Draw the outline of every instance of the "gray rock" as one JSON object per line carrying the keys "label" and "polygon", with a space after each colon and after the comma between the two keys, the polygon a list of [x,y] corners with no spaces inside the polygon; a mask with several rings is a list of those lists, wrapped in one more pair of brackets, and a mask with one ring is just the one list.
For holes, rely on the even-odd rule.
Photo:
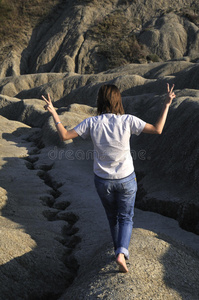
{"label": "gray rock", "polygon": [[[179,299],[188,298],[193,299],[198,297],[197,280],[199,273],[195,269],[196,263],[198,266],[198,259],[189,253],[186,248],[163,235],[138,228],[135,228],[133,234],[130,249],[133,254],[127,263],[128,266],[132,271],[127,274],[123,274],[116,272],[117,268],[114,259],[112,248],[110,244],[102,245],[98,250],[89,265],[84,265],[79,276],[59,300],[63,300],[69,298],[72,300],[89,299],[141,299],[146,298],[157,299],[161,298],[172,299]],[[191,285],[192,289],[189,288]]]}
{"label": "gray rock", "polygon": [[[26,42],[19,45],[13,45],[13,48],[6,57],[3,54],[0,70],[1,79],[8,76],[18,76],[22,74],[44,73],[55,72],[74,72],[83,74],[98,73],[107,70],[115,65],[119,66],[127,63],[138,61],[143,61],[147,62],[147,52],[150,61],[154,54],[159,57],[158,60],[181,59],[188,56],[192,60],[198,58],[198,26],[189,20],[188,16],[198,9],[198,3],[194,2],[194,8],[191,0],[185,2],[181,0],[176,1],[168,0],[166,2],[156,1],[149,2],[144,0],[137,2],[117,1],[115,0],[110,2],[104,1],[99,3],[91,1],[87,2],[77,1],[63,3],[58,6],[50,20],[46,20],[32,31],[29,30],[24,38]],[[141,55],[136,55],[137,47],[133,53],[132,35],[138,37],[140,41],[149,48],[149,53],[140,48]],[[128,47],[129,43],[132,43],[132,47]],[[2,47],[11,46],[2,44]]]}
{"label": "gray rock", "polygon": [[[163,135],[157,136],[142,135],[133,141],[132,145],[135,156],[135,163],[138,174],[149,173],[154,177],[154,186],[156,178],[156,172],[167,181],[172,179],[171,186],[175,185],[177,193],[181,200],[175,203],[175,197],[171,197],[171,206],[160,200],[160,205],[157,205],[158,198],[151,195],[147,181],[140,181],[141,190],[146,190],[147,196],[143,198],[142,193],[137,195],[139,199],[137,203],[138,207],[152,210],[177,219],[182,227],[197,233],[198,229],[197,217],[198,213],[198,200],[197,193],[199,177],[197,163],[198,159],[197,144],[198,137],[197,128],[198,94],[198,64],[182,61],[169,62],[144,65],[131,65],[118,68],[109,72],[103,72],[98,75],[74,75],[69,73],[64,78],[57,74],[57,80],[53,82],[51,76],[49,82],[29,90],[21,91],[18,97],[32,96],[45,94],[50,91],[53,100],[58,109],[62,123],[68,128],[72,128],[87,117],[96,113],[95,109],[97,92],[102,82],[115,84],[119,87],[122,93],[124,106],[127,113],[134,114],[151,123],[155,122],[159,114],[166,90],[166,82],[175,82],[177,98],[173,101]],[[23,122],[30,126],[43,128],[37,138],[38,148],[53,145],[69,149],[74,146],[72,141],[60,142],[52,117],[43,109],[44,101],[35,99],[25,99],[21,100],[1,95],[1,114],[12,119]],[[189,200],[185,199],[178,182],[186,184],[190,191],[190,196],[186,196]],[[21,87],[21,79],[29,79],[31,75],[20,76],[18,81],[13,77],[16,91]],[[93,147],[84,143],[79,139],[73,142],[84,149]],[[144,150],[146,157],[140,159],[140,149]],[[158,194],[164,188],[164,184],[155,190]],[[194,210],[191,199],[193,195],[195,195]],[[195,221],[191,223],[193,211],[195,212]],[[190,213],[186,204],[190,203]],[[61,90],[63,96],[60,100],[59,97]],[[64,92],[65,97],[62,90],[67,86]],[[195,117],[191,114],[195,111]],[[189,139],[189,143],[185,143]]]}
{"label": "gray rock", "polygon": [[[143,32],[139,35],[139,39],[141,43],[145,44],[151,51],[151,52],[156,54],[164,60],[177,59],[181,58],[188,53],[190,54],[189,45],[193,46],[193,40],[195,44],[198,29],[196,25],[194,30],[192,30],[192,34],[188,35],[179,17],[173,13],[169,13],[171,14],[161,16],[152,20],[151,22],[147,23],[147,27],[143,29]],[[192,59],[198,58],[198,55],[192,51],[192,56],[189,57]],[[187,24],[187,30],[189,30],[190,25],[193,29],[192,23]]]}
{"label": "gray rock", "polygon": [[[1,295],[1,299],[25,299],[45,297],[58,297],[63,290],[70,284],[74,277],[77,266],[70,267],[70,263],[66,263],[66,258],[69,252],[72,260],[72,251],[75,246],[74,242],[67,247],[63,245],[74,236],[64,231],[68,224],[66,215],[63,221],[59,218],[49,222],[50,202],[42,202],[48,197],[55,192],[55,189],[46,184],[45,180],[40,179],[31,161],[35,161],[29,153],[37,149],[32,143],[27,141],[27,138],[36,133],[39,129],[33,129],[22,123],[14,121],[9,121],[1,116],[1,138],[0,179],[1,184],[0,193],[0,207],[1,211],[0,220],[1,231],[0,258],[0,276],[2,284],[0,288]],[[29,165],[25,160],[28,159]],[[59,280],[54,279],[58,276]]]}
{"label": "gray rock", "polygon": [[[0,240],[0,280],[0,299],[95,299],[99,298],[114,299],[198,299],[199,210],[198,186],[199,178],[198,126],[199,104],[198,26],[183,16],[185,6],[191,5],[193,1],[130,1],[78,1],[64,1],[51,20],[45,21],[27,35],[26,47],[22,44],[13,48],[8,57],[3,59],[0,69],[0,119],[1,123],[0,134],[1,155],[0,160]],[[65,142],[60,142],[52,117],[45,110],[40,96],[50,94],[62,122],[66,128],[72,128],[86,118],[96,114],[96,98],[99,87],[105,83],[115,84],[119,87],[126,112],[137,116],[153,124],[159,115],[166,93],[166,82],[175,84],[176,98],[171,106],[165,128],[161,136],[142,135],[132,138],[131,147],[139,186],[136,203],[135,217],[135,227],[130,247],[129,274],[119,274],[115,264],[108,223],[94,187],[92,167],[93,159],[92,141],[79,138]],[[104,40],[104,36],[94,36],[94,27],[102,24],[105,20],[114,21],[109,29],[115,30],[115,23],[126,24],[118,41],[124,42],[134,35],[148,47],[147,53],[156,54],[161,58],[159,62],[149,63],[143,58],[138,59],[139,63],[129,64],[130,60],[117,57],[120,64],[114,63],[109,70],[108,54],[99,56],[100,40]],[[114,40],[112,35],[107,41],[108,47]]]}

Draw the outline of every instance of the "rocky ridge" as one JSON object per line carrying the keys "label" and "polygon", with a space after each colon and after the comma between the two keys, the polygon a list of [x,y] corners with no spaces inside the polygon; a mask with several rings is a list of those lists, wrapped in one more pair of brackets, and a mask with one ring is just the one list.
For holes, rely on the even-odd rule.
{"label": "rocky ridge", "polygon": [[[185,6],[181,0],[174,2],[150,1],[105,1],[101,3],[94,1],[76,1],[72,4],[68,1],[63,1],[55,18],[47,21],[33,31],[28,48],[12,53],[1,65],[0,93],[1,135],[1,163],[0,167],[1,185],[0,205],[1,209],[1,257],[0,277],[3,284],[0,289],[2,299],[66,299],[94,299],[98,298],[113,299],[165,299],[197,299],[199,295],[197,284],[198,279],[199,223],[199,205],[198,190],[199,174],[198,129],[199,102],[198,25],[189,19],[182,13],[188,5],[197,6],[197,2],[187,1]],[[134,271],[125,276],[117,273],[113,261],[107,222],[93,186],[92,169],[92,145],[90,141],[83,141],[79,138],[62,143],[59,141],[52,118],[44,110],[41,95],[50,93],[62,121],[70,129],[87,117],[96,114],[96,96],[101,83],[115,83],[121,90],[125,111],[153,123],[158,117],[165,95],[167,82],[175,84],[176,99],[172,104],[163,134],[159,136],[142,135],[132,138],[131,145],[139,185],[136,207],[146,212],[136,211],[137,217],[131,247],[132,257],[129,262],[130,269]],[[121,16],[126,26],[126,43],[133,34],[142,45],[142,56],[130,63],[121,52],[122,60],[118,60],[118,53],[112,53],[120,66],[111,65],[110,53],[99,44],[99,37],[103,32],[102,41],[111,45],[107,37],[117,22],[109,23],[108,31],[102,31],[107,21],[121,20]],[[158,56],[158,62],[151,62],[151,54]],[[176,269],[169,263],[170,259],[176,262]],[[113,33],[118,39],[121,30]],[[189,232],[179,229],[177,224]],[[157,220],[155,225],[152,220]]]}

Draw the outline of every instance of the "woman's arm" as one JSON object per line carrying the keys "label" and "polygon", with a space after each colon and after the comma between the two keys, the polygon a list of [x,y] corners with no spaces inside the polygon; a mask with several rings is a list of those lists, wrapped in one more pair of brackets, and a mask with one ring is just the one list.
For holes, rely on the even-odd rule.
{"label": "woman's arm", "polygon": [[53,117],[58,133],[62,141],[72,139],[78,136],[78,135],[74,129],[68,130],[66,130],[64,126],[63,126],[57,113],[53,105],[49,93],[48,95],[48,99],[46,99],[43,95],[42,97],[46,103],[45,107],[44,105],[45,110],[48,110],[50,112]]}
{"label": "woman's arm", "polygon": [[161,134],[165,124],[169,108],[169,107],[171,104],[173,99],[176,97],[174,91],[173,93],[174,84],[170,90],[169,84],[167,84],[167,96],[164,103],[161,114],[160,115],[157,121],[154,125],[147,123],[146,124],[142,132],[152,134]]}

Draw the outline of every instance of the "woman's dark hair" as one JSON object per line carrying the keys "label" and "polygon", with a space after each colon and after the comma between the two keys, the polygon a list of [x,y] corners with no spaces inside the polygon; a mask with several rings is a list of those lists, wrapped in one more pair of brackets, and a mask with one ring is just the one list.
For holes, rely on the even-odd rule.
{"label": "woman's dark hair", "polygon": [[115,85],[111,85],[107,84],[108,85],[102,85],[99,90],[97,100],[97,111],[98,115],[105,113],[124,114],[124,107],[123,109],[121,94],[119,90]]}

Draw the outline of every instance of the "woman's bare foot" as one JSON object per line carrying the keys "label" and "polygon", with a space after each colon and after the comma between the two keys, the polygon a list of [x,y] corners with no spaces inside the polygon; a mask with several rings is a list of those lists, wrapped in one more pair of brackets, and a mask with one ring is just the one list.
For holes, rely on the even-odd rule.
{"label": "woman's bare foot", "polygon": [[128,267],[127,269],[125,258],[123,253],[119,253],[116,259],[116,261],[119,266],[119,271],[124,273],[128,272]]}

